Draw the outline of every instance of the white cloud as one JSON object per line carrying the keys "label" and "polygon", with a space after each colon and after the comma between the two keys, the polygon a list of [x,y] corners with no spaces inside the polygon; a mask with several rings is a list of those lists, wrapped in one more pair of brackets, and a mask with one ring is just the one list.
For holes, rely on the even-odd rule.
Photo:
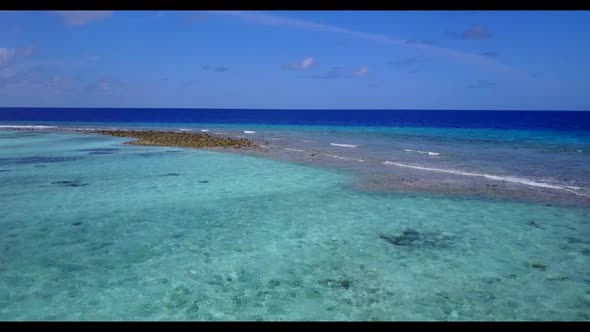
{"label": "white cloud", "polygon": [[34,49],[29,47],[27,48],[4,48],[0,47],[0,69],[7,67],[10,64],[18,60],[19,59],[31,56],[34,52]]}
{"label": "white cloud", "polygon": [[307,70],[312,68],[316,63],[313,57],[308,57],[306,58],[300,62],[285,64],[281,66],[283,69],[292,70]]}
{"label": "white cloud", "polygon": [[17,49],[13,48],[0,48],[0,68],[1,68],[7,65],[12,61],[13,61],[17,53]]}
{"label": "white cloud", "polygon": [[311,57],[309,57],[305,59],[301,62],[301,67],[302,69],[306,69],[310,68],[313,64],[314,63],[314,59]]}
{"label": "white cloud", "polygon": [[[345,34],[352,38],[362,39],[377,43],[393,45],[395,46],[415,49],[424,52],[434,54],[452,59],[456,61],[486,69],[500,74],[517,78],[530,78],[530,75],[520,69],[506,65],[488,57],[477,54],[441,47],[431,45],[421,42],[410,42],[406,39],[397,38],[379,34],[368,33],[302,20],[294,19],[251,11],[212,11],[215,13],[239,18],[255,24],[280,26],[284,26],[304,30],[322,32],[327,32]],[[482,33],[481,29],[477,33]]]}
{"label": "white cloud", "polygon": [[55,14],[61,16],[64,22],[69,25],[82,25],[90,23],[97,20],[107,18],[112,16],[112,11],[54,11]]}
{"label": "white cloud", "polygon": [[352,75],[355,76],[359,77],[360,76],[364,76],[368,75],[369,71],[369,68],[366,66],[364,66],[358,69],[353,71]]}

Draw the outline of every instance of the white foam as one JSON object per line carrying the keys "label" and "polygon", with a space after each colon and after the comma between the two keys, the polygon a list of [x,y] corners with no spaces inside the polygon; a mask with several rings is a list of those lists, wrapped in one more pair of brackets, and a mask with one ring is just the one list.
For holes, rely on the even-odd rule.
{"label": "white foam", "polygon": [[336,155],[330,154],[325,154],[323,155],[328,156],[332,158],[344,160],[355,160],[350,158],[349,158]]}
{"label": "white foam", "polygon": [[55,128],[58,126],[54,126],[34,125],[0,125],[0,128],[15,129],[44,129]]}
{"label": "white foam", "polygon": [[305,152],[304,150],[289,148],[284,148],[284,150],[298,152]]}
{"label": "white foam", "polygon": [[101,130],[98,128],[68,128],[66,130],[84,131],[92,131]]}
{"label": "white foam", "polygon": [[345,147],[354,148],[358,146],[359,145],[345,144],[340,144],[334,143],[330,143],[330,145],[334,146]]}
{"label": "white foam", "polygon": [[253,134],[257,132],[255,131],[243,130],[245,131],[242,131],[246,134]]}
{"label": "white foam", "polygon": [[384,161],[383,164],[416,169],[430,171],[442,172],[447,173],[468,176],[475,176],[482,177],[494,180],[504,181],[522,184],[532,186],[545,188],[565,190],[573,193],[577,195],[587,196],[590,197],[589,195],[578,193],[571,190],[579,190],[583,188],[579,187],[567,186],[562,186],[539,182],[521,178],[508,176],[500,176],[481,173],[475,173],[459,171],[458,170],[433,168],[411,165],[395,162],[388,161]]}
{"label": "white foam", "polygon": [[189,131],[192,129],[180,128],[179,131]]}
{"label": "white foam", "polygon": [[201,129],[201,132],[209,132],[209,130],[207,129]]}
{"label": "white foam", "polygon": [[437,156],[441,154],[437,152],[425,151],[416,150],[408,149],[404,149],[404,151],[409,152],[415,152],[423,154],[427,154],[433,156]]}
{"label": "white foam", "polygon": [[302,142],[310,143],[315,142],[314,140],[302,140]]}
{"label": "white foam", "polygon": [[213,132],[213,134],[223,135],[227,133],[221,132]]}

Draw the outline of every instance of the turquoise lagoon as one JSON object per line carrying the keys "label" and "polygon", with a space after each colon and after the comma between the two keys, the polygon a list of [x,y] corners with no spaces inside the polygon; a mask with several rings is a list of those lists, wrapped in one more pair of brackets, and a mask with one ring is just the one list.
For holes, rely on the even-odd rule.
{"label": "turquoise lagoon", "polygon": [[354,191],[349,185],[355,178],[350,173],[228,153],[123,145],[124,139],[94,135],[0,130],[0,320],[400,320],[590,320],[590,210],[583,208],[570,208],[497,200],[493,201]]}

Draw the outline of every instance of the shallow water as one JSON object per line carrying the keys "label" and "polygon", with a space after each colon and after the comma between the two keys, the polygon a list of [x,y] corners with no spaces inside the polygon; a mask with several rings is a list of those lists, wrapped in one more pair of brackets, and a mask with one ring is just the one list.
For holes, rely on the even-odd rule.
{"label": "shallow water", "polygon": [[357,192],[347,185],[354,180],[349,174],[228,153],[122,145],[124,139],[89,135],[0,130],[0,170],[0,207],[0,320],[590,320],[590,234],[588,210],[499,201],[474,200]]}

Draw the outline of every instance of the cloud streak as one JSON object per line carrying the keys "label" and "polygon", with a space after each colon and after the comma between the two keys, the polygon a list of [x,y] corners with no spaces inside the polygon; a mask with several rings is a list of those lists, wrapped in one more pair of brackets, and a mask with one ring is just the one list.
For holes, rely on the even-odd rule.
{"label": "cloud streak", "polygon": [[407,39],[396,38],[381,34],[367,33],[338,27],[304,20],[293,19],[279,16],[249,11],[213,11],[210,13],[237,18],[254,24],[274,26],[283,26],[302,30],[343,34],[353,38],[370,41],[376,43],[390,45],[405,48],[414,49],[426,53],[441,56],[461,63],[470,65],[506,76],[514,78],[528,78],[530,75],[519,69],[504,64],[485,56],[427,44],[413,41],[409,43]]}
{"label": "cloud streak", "polygon": [[492,38],[491,37],[491,35],[484,26],[480,25],[476,25],[474,26],[459,34],[460,33],[450,33],[449,35],[454,38],[467,40],[486,39]]}
{"label": "cloud streak", "polygon": [[327,72],[323,74],[310,76],[298,76],[301,78],[324,79],[334,80],[341,79],[347,79],[366,76],[369,74],[369,69],[366,65],[359,68],[355,69],[351,71],[349,70],[345,70],[345,68],[341,66],[334,66]]}
{"label": "cloud streak", "polygon": [[229,69],[228,67],[224,66],[216,66],[204,65],[206,66],[202,66],[202,69],[206,71],[210,71],[219,73],[228,71]]}
{"label": "cloud streak", "polygon": [[477,81],[468,85],[468,88],[475,89],[485,88],[492,87],[497,85],[497,83],[488,81],[489,80],[477,80]]}
{"label": "cloud streak", "polygon": [[34,52],[34,48],[6,48],[0,47],[0,70],[19,60],[31,56]]}
{"label": "cloud streak", "polygon": [[65,24],[70,25],[84,25],[101,19],[108,18],[112,16],[112,11],[54,11],[53,13],[61,17]]}
{"label": "cloud streak", "polygon": [[49,69],[42,66],[36,66],[31,68],[19,70],[11,72],[0,72],[0,94],[13,97],[27,97],[40,98],[45,96],[62,94],[68,90],[70,86],[69,80],[59,75],[52,73]]}
{"label": "cloud streak", "polygon": [[316,63],[313,57],[308,57],[299,62],[286,64],[282,64],[281,68],[285,70],[308,70],[312,68]]}
{"label": "cloud streak", "polygon": [[411,67],[419,64],[428,61],[427,59],[423,59],[414,57],[406,57],[408,58],[404,58],[394,61],[390,61],[389,64],[399,67]]}
{"label": "cloud streak", "polygon": [[369,74],[369,70],[368,67],[364,66],[360,68],[353,71],[352,74],[353,76],[358,77],[365,76]]}
{"label": "cloud streak", "polygon": [[0,68],[2,68],[6,66],[11,63],[14,59],[16,55],[16,49],[12,48],[0,48]]}

